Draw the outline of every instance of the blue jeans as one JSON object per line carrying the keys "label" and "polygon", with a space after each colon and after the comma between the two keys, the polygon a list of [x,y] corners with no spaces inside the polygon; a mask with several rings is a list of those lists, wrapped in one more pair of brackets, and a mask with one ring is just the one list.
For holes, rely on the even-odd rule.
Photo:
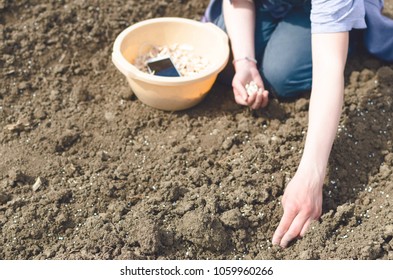
{"label": "blue jeans", "polygon": [[[271,16],[271,14],[263,9],[257,2],[256,5],[255,50],[256,58],[258,62],[258,67],[267,89],[275,95],[282,98],[297,97],[300,93],[311,89],[312,77],[311,35],[310,7],[308,6],[293,9],[282,19],[277,19]],[[230,62],[227,67],[219,76],[219,80],[230,85],[233,79],[234,71],[232,64]],[[222,14],[213,21],[218,26],[226,31],[224,20]]]}
{"label": "blue jeans", "polygon": [[367,27],[364,34],[364,43],[367,50],[372,54],[381,59],[389,62],[393,62],[393,20],[387,17],[381,15],[381,10],[383,7],[383,1],[381,0],[377,1],[373,0],[365,0],[366,19]]}

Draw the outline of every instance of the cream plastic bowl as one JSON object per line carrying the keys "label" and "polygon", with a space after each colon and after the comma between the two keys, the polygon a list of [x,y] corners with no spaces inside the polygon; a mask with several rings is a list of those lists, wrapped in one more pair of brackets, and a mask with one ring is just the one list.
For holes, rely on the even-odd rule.
{"label": "cream plastic bowl", "polygon": [[[156,18],[143,21],[130,26],[119,34],[114,43],[112,57],[113,63],[126,78],[133,91],[140,101],[154,108],[170,111],[184,110],[198,104],[210,90],[217,77],[218,73],[224,68],[228,61],[229,55],[229,49],[228,38],[226,33],[212,23],[204,23],[193,20],[181,18]],[[209,67],[199,73],[192,76],[184,77],[168,77],[158,76],[143,72],[139,70],[132,64],[134,60],[148,45],[163,46],[168,46],[176,43],[191,45],[195,54],[209,59]]]}

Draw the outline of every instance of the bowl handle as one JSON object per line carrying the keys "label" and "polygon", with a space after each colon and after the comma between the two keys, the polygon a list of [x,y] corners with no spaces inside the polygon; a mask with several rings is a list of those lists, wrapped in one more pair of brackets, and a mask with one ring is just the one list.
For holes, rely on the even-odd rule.
{"label": "bowl handle", "polygon": [[127,65],[128,63],[120,54],[116,52],[112,52],[112,61],[113,63],[121,73],[127,77],[134,78],[136,77],[135,73],[132,72]]}

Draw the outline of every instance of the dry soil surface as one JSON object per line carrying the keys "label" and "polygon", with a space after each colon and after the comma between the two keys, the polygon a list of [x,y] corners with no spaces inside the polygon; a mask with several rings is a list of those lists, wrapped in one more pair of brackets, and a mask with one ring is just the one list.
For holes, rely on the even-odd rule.
{"label": "dry soil surface", "polygon": [[[116,36],[129,25],[148,18],[162,16],[179,16],[199,20],[208,1],[193,0],[163,1],[159,0],[115,1],[82,0],[20,1],[0,0],[0,259],[393,259],[393,144],[393,66],[361,53],[350,60],[346,72],[345,103],[323,190],[323,214],[303,239],[297,240],[284,250],[272,246],[270,241],[282,214],[280,202],[285,186],[296,170],[302,151],[307,125],[309,99],[305,97],[289,102],[272,100],[267,110],[253,111],[235,104],[231,89],[217,83],[202,103],[186,111],[169,113],[153,109],[141,103],[130,91],[124,78],[111,63],[111,49]],[[392,0],[388,0],[387,14],[392,14]]]}

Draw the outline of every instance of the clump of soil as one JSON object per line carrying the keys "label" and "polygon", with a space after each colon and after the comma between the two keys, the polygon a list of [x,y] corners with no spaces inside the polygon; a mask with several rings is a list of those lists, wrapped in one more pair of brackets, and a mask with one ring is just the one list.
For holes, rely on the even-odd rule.
{"label": "clump of soil", "polygon": [[285,186],[297,168],[307,127],[308,97],[290,102],[272,100],[267,110],[251,111],[235,104],[231,89],[217,83],[202,103],[187,111],[168,113],[147,107],[134,97],[125,80],[112,64],[110,58],[112,45],[116,36],[129,25],[144,19],[160,16],[178,16],[200,19],[208,1],[94,1],[3,1],[0,6],[0,144],[0,259],[376,259],[393,259],[393,219],[392,208],[393,186],[392,109],[393,99],[393,67],[362,53],[352,58],[347,69],[344,108],[324,187],[323,216],[310,229],[307,235],[284,250],[271,247],[270,239],[282,215],[280,200]]}

